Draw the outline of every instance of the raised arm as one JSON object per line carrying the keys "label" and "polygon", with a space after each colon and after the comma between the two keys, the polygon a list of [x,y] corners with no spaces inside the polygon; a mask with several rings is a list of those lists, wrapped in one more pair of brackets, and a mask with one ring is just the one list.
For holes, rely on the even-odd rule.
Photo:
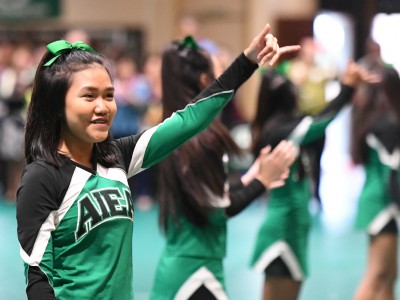
{"label": "raised arm", "polygon": [[177,111],[159,125],[152,128],[143,133],[136,142],[132,136],[132,143],[136,143],[129,169],[128,175],[131,176],[144,169],[149,168],[163,159],[185,142],[206,128],[214,119],[231,99],[236,90],[249,78],[258,67],[258,64],[262,64],[268,62],[272,64],[279,58],[281,54],[292,51],[299,50],[298,46],[280,48],[275,37],[269,33],[270,29],[268,24],[252,41],[246,49],[231,65],[225,72],[194,99],[192,103],[188,105],[182,110]]}
{"label": "raised arm", "polygon": [[323,136],[326,128],[335,117],[346,104],[350,103],[355,89],[363,82],[376,82],[380,79],[376,75],[369,73],[364,69],[352,61],[350,61],[342,77],[341,84],[341,90],[338,96],[328,104],[326,108],[320,112],[316,117],[307,117],[302,120],[291,133],[290,137],[288,138],[297,144],[307,144]]}
{"label": "raised arm", "polygon": [[283,186],[288,175],[290,165],[295,161],[297,150],[293,143],[286,141],[282,141],[271,153],[271,147],[267,146],[262,149],[259,156],[246,173],[241,178],[240,182],[233,186],[230,191],[230,204],[226,209],[226,214],[229,216],[233,216],[237,214],[247,207],[252,201],[258,197],[267,189],[271,189]]}

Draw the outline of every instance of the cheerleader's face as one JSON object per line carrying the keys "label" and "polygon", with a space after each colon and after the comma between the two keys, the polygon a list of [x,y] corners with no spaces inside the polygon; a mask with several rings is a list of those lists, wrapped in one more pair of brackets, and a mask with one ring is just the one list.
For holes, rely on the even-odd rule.
{"label": "cheerleader's face", "polygon": [[117,109],[114,97],[114,88],[110,76],[104,67],[96,64],[89,68],[75,73],[71,79],[71,85],[66,95],[65,106],[65,126],[62,136],[63,142],[67,144],[76,144],[84,146],[86,145],[91,146],[95,143],[103,142],[108,136]]}

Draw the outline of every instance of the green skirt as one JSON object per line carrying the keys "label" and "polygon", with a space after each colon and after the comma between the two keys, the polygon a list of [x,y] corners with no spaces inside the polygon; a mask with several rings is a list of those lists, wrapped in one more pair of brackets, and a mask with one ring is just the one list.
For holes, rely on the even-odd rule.
{"label": "green skirt", "polygon": [[298,203],[294,204],[286,203],[284,199],[275,199],[283,205],[268,206],[267,216],[258,233],[257,239],[251,262],[252,267],[257,271],[264,272],[267,266],[279,256],[288,268],[294,280],[301,282],[308,273],[307,264],[307,252],[308,238],[311,220],[310,214],[307,201],[299,205]]}
{"label": "green skirt", "polygon": [[225,287],[223,269],[223,264],[221,259],[200,258],[192,257],[176,257],[163,255],[161,258],[157,268],[154,284],[151,296],[151,300],[186,300],[199,288],[203,285],[219,300],[228,300]]}

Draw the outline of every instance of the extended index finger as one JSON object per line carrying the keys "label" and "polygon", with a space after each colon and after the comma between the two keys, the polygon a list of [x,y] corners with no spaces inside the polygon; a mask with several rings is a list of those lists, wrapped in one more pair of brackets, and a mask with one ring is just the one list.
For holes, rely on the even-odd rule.
{"label": "extended index finger", "polygon": [[301,49],[300,45],[290,45],[292,46],[287,46],[281,47],[279,48],[277,53],[273,56],[269,63],[270,66],[274,66],[279,59],[282,54],[284,54],[297,51]]}
{"label": "extended index finger", "polygon": [[280,54],[282,54],[294,52],[298,51],[302,48],[301,47],[300,45],[290,45],[292,46],[288,46],[280,47]]}

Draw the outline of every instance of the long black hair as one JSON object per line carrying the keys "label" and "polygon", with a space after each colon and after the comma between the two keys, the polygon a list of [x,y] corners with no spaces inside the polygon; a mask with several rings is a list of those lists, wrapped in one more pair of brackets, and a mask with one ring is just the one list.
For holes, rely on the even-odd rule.
{"label": "long black hair", "polygon": [[368,155],[368,147],[366,143],[366,136],[370,131],[373,126],[376,126],[380,119],[388,120],[391,116],[395,116],[397,123],[400,119],[400,81],[398,73],[394,68],[381,66],[372,71],[381,75],[382,80],[380,83],[364,84],[359,87],[353,101],[352,110],[351,137],[351,142],[350,151],[353,161],[358,164],[363,164],[367,161]]}
{"label": "long black hair", "polygon": [[252,138],[252,151],[255,157],[257,156],[262,146],[261,144],[262,133],[274,129],[274,127],[281,125],[286,122],[291,120],[298,115],[297,93],[294,85],[285,75],[281,74],[274,70],[265,70],[262,76],[258,94],[257,109],[255,117],[251,124]]}
{"label": "long black hair", "polygon": [[[62,127],[65,122],[65,99],[67,92],[71,85],[73,76],[75,73],[89,68],[96,64],[104,67],[111,77],[107,62],[103,56],[99,54],[76,49],[72,49],[61,54],[52,65],[48,66],[43,65],[55,56],[49,52],[44,55],[39,65],[35,75],[32,94],[28,109],[25,136],[25,156],[27,164],[31,163],[36,160],[43,160],[55,166],[59,166],[63,165],[63,160],[57,149],[60,141]],[[97,159],[104,164],[108,165],[116,161],[116,155],[113,153],[109,136],[105,141],[95,144],[96,154]]]}
{"label": "long black hair", "polygon": [[398,121],[400,121],[400,79],[399,74],[397,70],[391,67],[388,67],[384,69],[383,74],[383,87],[384,91],[393,110],[392,111],[396,116]]}
{"label": "long black hair", "polygon": [[[182,214],[191,222],[199,226],[205,226],[208,222],[208,216],[212,209],[210,202],[210,193],[222,197],[224,193],[224,183],[226,179],[222,158],[225,153],[239,153],[239,148],[232,139],[229,131],[216,119],[209,127],[186,143],[159,164],[159,198],[160,214],[159,220],[161,228],[166,232],[169,217],[177,224]],[[163,119],[167,118],[174,112],[185,107],[203,89],[200,77],[204,75],[214,80],[213,67],[210,57],[203,50],[188,46],[179,41],[170,43],[163,52],[162,59],[162,93]]]}

